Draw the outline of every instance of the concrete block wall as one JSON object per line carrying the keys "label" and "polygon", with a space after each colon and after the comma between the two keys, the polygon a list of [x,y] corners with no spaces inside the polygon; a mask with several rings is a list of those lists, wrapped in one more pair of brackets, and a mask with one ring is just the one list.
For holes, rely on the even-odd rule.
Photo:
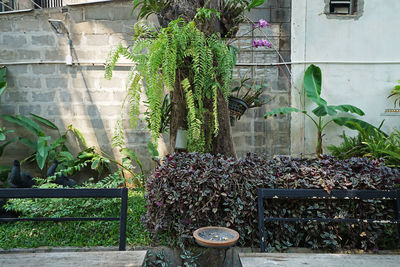
{"label": "concrete block wall", "polygon": [[[7,77],[9,85],[0,100],[0,114],[18,114],[27,115],[33,113],[53,121],[60,129],[63,134],[66,127],[71,124],[82,132],[90,146],[97,146],[106,152],[118,158],[119,154],[117,149],[112,149],[111,144],[115,122],[120,117],[120,106],[125,93],[126,79],[130,66],[116,67],[112,81],[104,79],[104,62],[111,48],[121,42],[125,45],[130,40],[136,16],[131,16],[132,5],[130,1],[118,0],[106,3],[69,5],[60,8],[37,10],[8,14],[0,14],[0,65],[6,65],[8,70]],[[126,130],[128,144],[139,156],[148,171],[153,165],[147,150],[147,140],[149,135],[142,124],[135,130]],[[67,35],[56,35],[49,24],[48,19],[62,20],[69,32],[72,42],[72,55],[74,63],[71,67],[65,64],[65,58],[68,53]],[[29,155],[29,151],[24,146],[15,144],[7,148],[0,164],[9,164],[14,159],[22,159]],[[30,136],[23,129],[2,120],[0,124],[17,130],[16,134]],[[57,131],[47,131],[47,134],[57,137]],[[79,147],[74,146],[76,153]]]}
{"label": "concrete block wall", "polygon": [[[290,105],[290,75],[287,70],[291,66],[277,65],[277,63],[290,62],[291,1],[279,0],[270,0],[247,15],[250,21],[256,22],[260,19],[264,19],[270,23],[271,27],[252,31],[253,23],[244,23],[240,29],[238,34],[239,38],[234,44],[240,48],[240,53],[238,57],[238,63],[234,73],[235,80],[239,80],[247,74],[258,84],[266,83],[263,95],[273,100],[262,107],[249,109],[245,113],[233,128],[233,136],[238,156],[245,156],[246,152],[265,153],[270,155],[279,154],[290,154],[290,116],[282,116],[275,118],[264,119],[264,114],[273,109],[278,107]],[[272,43],[272,48],[259,47],[257,48],[252,47],[253,40],[265,39]]]}
{"label": "concrete block wall", "polygon": [[[120,114],[120,105],[125,93],[126,80],[130,65],[123,65],[116,67],[112,81],[104,79],[104,63],[111,47],[120,43],[127,44],[131,38],[135,17],[130,15],[132,6],[131,1],[118,0],[110,2],[89,4],[72,4],[61,8],[37,10],[8,14],[0,14],[0,65],[7,65],[9,87],[0,99],[0,114],[26,114],[33,113],[47,118],[60,127],[62,134],[67,126],[71,124],[82,132],[90,145],[95,145],[118,158],[120,153],[111,147],[114,125]],[[252,66],[253,63],[277,63],[281,61],[273,49],[261,49],[255,50],[248,47],[256,36],[245,36],[237,41],[243,44],[235,74],[249,70],[258,78],[265,74],[269,87],[265,89],[265,95],[277,96],[272,103],[262,108],[248,111],[233,129],[234,139],[239,156],[243,156],[246,152],[266,152],[270,154],[287,154],[290,148],[289,121],[287,117],[264,121],[263,116],[266,111],[279,105],[289,104],[289,82],[284,77],[284,68],[273,66]],[[272,27],[267,30],[268,37],[283,57],[290,57],[290,48],[287,41],[290,37],[290,1],[270,1],[248,15],[254,21],[263,18],[272,23]],[[128,122],[124,121],[128,146],[138,154],[146,170],[151,171],[153,164],[147,150],[147,142],[149,134],[143,124],[139,124],[138,128],[134,130],[129,129]],[[66,35],[58,35],[51,29],[48,19],[61,19],[69,31],[72,42],[72,54],[74,65],[69,66],[64,63],[68,48]],[[6,159],[22,159],[29,153],[21,144],[7,147],[5,156],[0,159],[0,164],[9,164]],[[23,130],[0,119],[0,125],[16,129],[18,135],[30,135]],[[57,136],[57,132],[48,131],[49,135]],[[242,32],[251,24],[243,25]]]}

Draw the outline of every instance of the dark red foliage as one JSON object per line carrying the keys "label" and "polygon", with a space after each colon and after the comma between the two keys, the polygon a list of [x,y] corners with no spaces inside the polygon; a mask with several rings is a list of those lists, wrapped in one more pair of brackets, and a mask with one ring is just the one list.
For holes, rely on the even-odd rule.
{"label": "dark red foliage", "polygon": [[[237,160],[220,156],[196,153],[176,153],[167,155],[162,165],[158,166],[148,182],[147,192],[148,208],[146,220],[148,228],[156,233],[167,231],[177,236],[190,235],[196,228],[213,225],[229,227],[238,231],[241,237],[240,244],[258,246],[258,230],[257,226],[256,191],[257,187],[272,188],[322,188],[328,191],[332,189],[383,189],[388,190],[397,188],[395,181],[399,179],[399,170],[385,167],[381,160],[372,160],[365,158],[353,158],[345,160],[337,160],[329,156],[323,156],[318,159],[283,157],[270,158],[264,155],[249,154],[244,158]],[[366,224],[356,225],[317,223],[270,223],[266,225],[269,250],[285,248],[289,246],[299,246],[334,249],[343,248],[384,248],[393,247],[397,233],[396,227],[389,225]],[[354,200],[328,201],[304,200],[306,201],[270,200],[266,205],[266,215],[285,217],[309,217],[313,216],[324,217],[332,217],[339,216],[349,218],[356,217],[386,219],[394,217],[392,202],[387,201],[375,201],[371,206],[371,202]]]}

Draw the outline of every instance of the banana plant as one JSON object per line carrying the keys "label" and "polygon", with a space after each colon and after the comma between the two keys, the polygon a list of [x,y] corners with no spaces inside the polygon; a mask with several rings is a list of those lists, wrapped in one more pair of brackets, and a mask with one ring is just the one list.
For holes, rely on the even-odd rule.
{"label": "banana plant", "polygon": [[345,104],[343,105],[328,105],[327,101],[321,97],[322,86],[321,88],[322,80],[322,76],[321,69],[317,66],[312,64],[307,69],[304,75],[304,85],[306,97],[318,106],[313,109],[311,114],[307,111],[292,107],[282,107],[273,110],[264,115],[265,119],[271,116],[275,116],[279,114],[289,114],[293,112],[300,112],[312,120],[317,129],[317,143],[315,151],[317,157],[323,153],[322,142],[323,132],[327,125],[333,122],[340,126],[344,126],[355,131],[360,127],[365,130],[369,131],[375,129],[381,132],[381,131],[372,125],[362,120],[356,118],[337,115],[340,113],[350,113],[362,116],[365,114],[362,110],[352,105]]}

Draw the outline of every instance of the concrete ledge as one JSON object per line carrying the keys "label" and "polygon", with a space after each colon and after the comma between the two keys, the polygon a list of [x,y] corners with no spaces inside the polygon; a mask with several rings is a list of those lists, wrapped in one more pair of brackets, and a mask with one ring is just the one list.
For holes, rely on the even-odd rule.
{"label": "concrete ledge", "polygon": [[23,266],[39,266],[43,267],[64,266],[84,266],[88,267],[107,266],[121,266],[138,267],[143,265],[147,252],[148,251],[98,251],[94,252],[62,252],[40,253],[14,253],[0,254],[0,266],[8,266],[12,267]]}
{"label": "concrete ledge", "polygon": [[300,266],[330,266],[351,267],[355,266],[372,267],[380,266],[391,267],[399,266],[400,259],[400,255],[385,255],[363,254],[320,254],[298,253],[239,253],[240,260],[243,267],[279,266],[285,267]]}

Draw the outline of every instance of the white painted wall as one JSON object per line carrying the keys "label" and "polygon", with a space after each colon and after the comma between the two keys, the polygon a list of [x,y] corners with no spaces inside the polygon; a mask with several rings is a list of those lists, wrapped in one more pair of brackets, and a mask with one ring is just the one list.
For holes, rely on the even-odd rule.
{"label": "white painted wall", "polygon": [[[365,0],[363,15],[357,19],[348,19],[328,18],[324,11],[325,4],[324,0],[292,0],[292,72],[293,76],[292,101],[292,106],[301,107],[304,97],[300,97],[304,72],[312,62],[322,69],[322,97],[326,99],[329,104],[352,104],[362,109],[366,114],[362,119],[374,125],[379,125],[381,121],[385,119],[383,130],[387,132],[400,126],[400,116],[382,116],[386,108],[393,108],[394,99],[386,99],[393,87],[400,78],[400,0]],[[315,128],[310,120],[301,115],[292,115],[291,128],[291,153],[313,153],[315,149],[316,137]],[[341,143],[339,136],[345,128],[333,124],[325,130],[324,145]],[[309,103],[305,103],[307,109],[311,110],[315,106]],[[355,135],[355,131],[345,131]]]}

